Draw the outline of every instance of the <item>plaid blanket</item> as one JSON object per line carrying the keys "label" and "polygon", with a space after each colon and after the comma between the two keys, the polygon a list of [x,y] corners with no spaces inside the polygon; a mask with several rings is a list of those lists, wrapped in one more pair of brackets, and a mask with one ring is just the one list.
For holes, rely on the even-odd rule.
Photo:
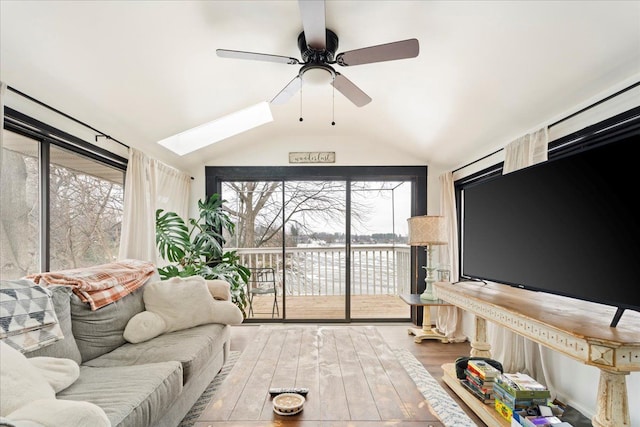
{"label": "plaid blanket", "polygon": [[83,302],[88,302],[92,310],[96,310],[120,299],[143,285],[155,273],[155,267],[153,263],[137,260],[127,259],[121,261],[89,267],[34,274],[25,277],[43,286],[56,285],[70,286]]}

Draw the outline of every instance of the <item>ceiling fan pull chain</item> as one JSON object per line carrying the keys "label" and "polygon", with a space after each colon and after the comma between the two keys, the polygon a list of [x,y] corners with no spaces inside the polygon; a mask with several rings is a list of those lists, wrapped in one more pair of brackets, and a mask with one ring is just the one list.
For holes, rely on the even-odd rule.
{"label": "ceiling fan pull chain", "polygon": [[301,86],[300,91],[300,116],[299,121],[301,122],[303,121],[302,112],[302,97],[303,91]]}
{"label": "ceiling fan pull chain", "polygon": [[334,126],[335,126],[335,86],[332,85],[332,120],[331,125]]}

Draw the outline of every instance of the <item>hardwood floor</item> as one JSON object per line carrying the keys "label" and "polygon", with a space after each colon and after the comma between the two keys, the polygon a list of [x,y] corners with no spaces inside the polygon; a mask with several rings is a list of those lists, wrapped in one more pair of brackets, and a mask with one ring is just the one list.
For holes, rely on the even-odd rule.
{"label": "hardwood floor", "polygon": [[[426,340],[421,343],[415,343],[412,336],[408,335],[408,328],[414,326],[409,322],[404,323],[380,323],[375,325],[380,333],[385,338],[390,348],[406,348],[424,365],[427,370],[465,411],[470,418],[480,427],[486,426],[448,387],[442,380],[442,372],[441,365],[452,361],[459,356],[469,355],[470,347],[469,342],[443,344],[436,340]],[[259,327],[259,324],[242,324],[231,328],[231,350],[242,351],[253,341]],[[333,328],[337,324],[331,324]],[[357,325],[356,322],[350,325]]]}

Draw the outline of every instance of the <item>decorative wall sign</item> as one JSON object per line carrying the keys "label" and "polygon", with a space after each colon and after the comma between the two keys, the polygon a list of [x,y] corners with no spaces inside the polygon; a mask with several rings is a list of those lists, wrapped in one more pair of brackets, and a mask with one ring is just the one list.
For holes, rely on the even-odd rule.
{"label": "decorative wall sign", "polygon": [[335,152],[289,152],[289,163],[335,163]]}

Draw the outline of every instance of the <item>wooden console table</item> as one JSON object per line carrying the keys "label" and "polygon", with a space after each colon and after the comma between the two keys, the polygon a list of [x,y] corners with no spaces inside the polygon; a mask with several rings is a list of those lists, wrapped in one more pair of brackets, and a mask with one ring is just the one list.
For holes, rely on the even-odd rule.
{"label": "wooden console table", "polygon": [[[609,326],[616,311],[615,307],[502,285],[473,282],[461,282],[456,284],[438,282],[433,285],[438,297],[475,315],[475,336],[471,344],[471,356],[491,357],[490,346],[487,341],[486,320],[491,321],[531,340],[588,365],[597,367],[600,371],[596,411],[592,421],[594,427],[630,427],[630,421],[626,381],[626,376],[632,371],[640,371],[640,314],[627,309],[615,329]],[[458,380],[446,374],[450,367],[446,367],[443,379],[449,385],[459,385]],[[497,421],[484,421],[491,425],[500,425]]]}
{"label": "wooden console table", "polygon": [[409,328],[407,333],[415,335],[414,342],[419,343],[426,339],[437,339],[444,343],[448,343],[449,341],[447,337],[436,330],[432,325],[430,313],[430,308],[433,306],[451,306],[451,304],[440,299],[434,300],[424,300],[420,299],[420,294],[401,294],[400,297],[404,302],[412,306],[423,306],[423,315],[422,328]]}

